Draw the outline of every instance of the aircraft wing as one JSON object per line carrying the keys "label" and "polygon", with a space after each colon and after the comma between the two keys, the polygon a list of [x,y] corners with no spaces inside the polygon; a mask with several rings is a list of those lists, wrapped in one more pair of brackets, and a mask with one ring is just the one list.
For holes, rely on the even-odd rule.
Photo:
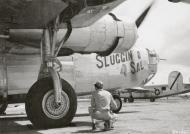
{"label": "aircraft wing", "polygon": [[40,28],[44,26],[49,22],[52,20],[59,14],[68,7],[68,4],[67,3],[60,0],[1,0],[0,3],[0,31],[8,29],[35,28]]}
{"label": "aircraft wing", "polygon": [[119,92],[124,93],[129,93],[134,92],[143,93],[150,92],[150,90],[144,88],[138,87],[132,87],[134,88],[123,89]]}
{"label": "aircraft wing", "polygon": [[151,92],[155,92],[155,89],[161,89],[163,87],[167,87],[167,84],[161,84],[159,85],[151,85],[140,87],[135,87],[126,89],[122,89],[121,92],[125,93],[129,92],[128,93],[130,92],[143,93]]}
{"label": "aircraft wing", "polygon": [[87,26],[91,24],[107,13],[125,0],[70,0],[17,0],[1,0],[0,3],[0,34],[5,33],[7,29],[39,29],[43,28],[49,23],[56,18],[59,14],[61,18],[63,22],[71,19],[72,18],[73,27],[82,27]]}
{"label": "aircraft wing", "polygon": [[[106,4],[101,5],[103,4],[101,4],[93,6],[94,5],[93,2],[88,4],[91,6],[88,6],[79,12],[79,14],[78,14],[72,18],[71,23],[72,21],[72,26],[76,28],[82,27],[86,27],[89,26],[108,13],[120,4],[124,2],[126,0],[111,0],[109,1],[113,1]],[[90,1],[94,1],[94,3],[98,2],[102,3],[104,1],[102,0],[92,0]]]}
{"label": "aircraft wing", "polygon": [[167,84],[160,84],[156,85],[150,85],[142,86],[147,89],[158,88],[165,87],[169,85]]}

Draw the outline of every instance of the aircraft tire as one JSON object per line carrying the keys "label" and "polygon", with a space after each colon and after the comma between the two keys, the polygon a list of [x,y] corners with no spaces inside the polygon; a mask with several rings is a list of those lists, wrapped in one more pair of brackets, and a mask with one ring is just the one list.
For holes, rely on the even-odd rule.
{"label": "aircraft tire", "polygon": [[119,113],[120,109],[121,111],[122,105],[122,101],[120,97],[121,96],[115,95],[113,95],[113,97],[118,107],[116,108],[118,109],[115,109],[111,110],[115,113]]}
{"label": "aircraft tire", "polygon": [[150,102],[155,102],[155,98],[150,98]]}
{"label": "aircraft tire", "polygon": [[5,113],[5,111],[8,105],[7,102],[1,102],[0,105],[0,115]]}
{"label": "aircraft tire", "polygon": [[134,98],[133,97],[129,97],[128,100],[129,103],[133,103],[134,102]]}
{"label": "aircraft tire", "polygon": [[69,124],[72,120],[75,115],[77,107],[77,97],[74,90],[73,89],[65,80],[61,80],[63,89],[62,90],[62,100],[60,105],[59,106],[55,103],[54,98],[53,83],[51,79],[49,78],[43,78],[45,79],[38,80],[30,89],[26,97],[25,107],[27,115],[29,119],[33,124],[35,128],[52,128],[65,126]]}

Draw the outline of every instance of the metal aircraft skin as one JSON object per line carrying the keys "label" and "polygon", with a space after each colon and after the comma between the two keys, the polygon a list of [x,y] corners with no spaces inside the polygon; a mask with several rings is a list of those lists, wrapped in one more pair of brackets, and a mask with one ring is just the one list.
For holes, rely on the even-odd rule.
{"label": "metal aircraft skin", "polygon": [[[78,95],[83,95],[91,93],[92,90],[94,90],[94,84],[98,79],[104,83],[104,88],[108,90],[118,89],[122,89],[143,85],[149,81],[151,76],[156,74],[158,61],[159,59],[157,54],[154,55],[150,54],[150,50],[144,49],[136,49],[134,48],[128,51],[120,53],[113,53],[108,56],[101,56],[94,53],[92,54],[87,54],[83,55],[79,54],[75,54],[70,56],[58,57],[62,65],[62,70],[60,73],[60,77],[68,82],[75,90]],[[36,81],[36,77],[38,76],[38,72],[40,67],[40,56],[36,54],[27,55],[23,58],[15,48],[10,54],[7,58],[7,62],[8,76],[11,80],[8,84],[9,90],[9,95],[21,93],[27,93],[30,85]],[[25,48],[23,51],[27,51]]]}
{"label": "metal aircraft skin", "polygon": [[[102,56],[109,56],[112,52],[117,53],[115,57],[117,60],[118,54],[122,57],[122,53],[130,50],[137,38],[137,29],[143,21],[151,6],[152,2],[147,5],[139,15],[134,23],[130,23],[120,19],[112,13],[108,12],[125,0],[107,0],[105,1],[99,0],[32,0],[1,0],[0,3],[0,86],[0,100],[1,104],[0,110],[6,109],[7,103],[13,96],[8,95],[19,94],[26,90],[25,106],[26,112],[29,119],[36,128],[47,128],[64,126],[69,124],[75,115],[77,107],[77,97],[75,92],[82,91],[86,92],[90,90],[94,81],[89,78],[94,78],[90,69],[81,68],[82,73],[73,70],[79,68],[72,65],[74,62],[76,66],[77,60],[73,62],[68,61],[66,65],[62,63],[62,59],[56,58],[59,56],[68,56],[74,53],[80,53],[84,54],[95,53]],[[143,52],[145,56],[134,52],[134,58],[138,55],[137,59],[131,59],[126,61],[127,65],[123,63],[108,67],[113,71],[115,66],[117,69],[111,73],[114,77],[109,77],[102,80],[105,84],[106,89],[112,87],[116,88],[126,86],[143,83],[150,74],[147,61],[148,55],[151,51],[146,50]],[[104,78],[106,73],[107,64],[98,55],[97,59],[99,63],[92,64],[80,60],[79,66],[83,62],[85,66],[90,65],[100,72],[100,78]],[[115,82],[108,82],[115,77],[123,80],[111,85]],[[113,74],[121,70],[121,64],[124,71],[118,76]],[[89,84],[85,90],[81,87],[87,83]],[[131,69],[134,74],[128,72],[131,65]],[[101,69],[96,66],[106,66]],[[71,72],[75,73],[72,77]],[[89,58],[85,59],[90,62]],[[76,81],[77,77],[81,78]],[[102,18],[105,14],[106,16]],[[79,84],[74,84],[74,82]]]}
{"label": "metal aircraft skin", "polygon": [[126,0],[106,0],[104,1],[98,0],[47,0],[1,0],[0,3],[0,21],[1,19],[0,28],[1,34],[7,30],[10,29],[41,29],[46,28],[48,24],[55,20],[56,16],[60,16],[61,20],[60,20],[63,24],[67,21],[72,21],[72,25],[74,28],[79,27],[89,26],[90,25],[100,18],[108,13],[114,8],[125,1]]}

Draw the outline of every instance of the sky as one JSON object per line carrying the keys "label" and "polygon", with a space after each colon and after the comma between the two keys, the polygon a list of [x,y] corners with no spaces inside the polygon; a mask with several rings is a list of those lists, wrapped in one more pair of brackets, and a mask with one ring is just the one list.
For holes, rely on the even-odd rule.
{"label": "sky", "polygon": [[[138,30],[139,37],[135,45],[138,47],[146,48],[150,48],[155,49],[161,59],[168,59],[164,61],[160,61],[158,69],[158,72],[151,82],[158,84],[162,84],[167,83],[168,76],[171,71],[175,71],[177,70],[182,72],[185,83],[190,82],[190,4],[182,3],[171,3],[166,0],[154,0],[154,3],[150,11],[143,22]],[[130,20],[135,21],[135,15],[137,16],[138,12],[142,10],[142,7],[147,5],[151,0],[127,0],[127,1],[115,9],[113,12],[118,16],[124,20]]]}

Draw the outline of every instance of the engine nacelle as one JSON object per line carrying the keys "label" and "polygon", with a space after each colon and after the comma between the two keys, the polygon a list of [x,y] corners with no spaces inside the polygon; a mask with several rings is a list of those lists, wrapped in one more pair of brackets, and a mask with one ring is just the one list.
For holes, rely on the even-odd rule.
{"label": "engine nacelle", "polygon": [[[107,15],[89,27],[79,28],[74,28],[68,40],[64,45],[61,50],[66,50],[65,53],[68,50],[73,52],[84,53],[94,53],[94,52],[104,56],[108,55],[112,52],[121,52],[129,50],[135,43],[135,42],[137,38],[137,28],[135,24],[131,23],[127,23],[123,21],[114,20],[111,16]],[[40,43],[42,32],[42,30],[32,29],[23,29],[21,30],[10,30],[10,40],[15,42],[16,41],[20,43],[22,43],[26,45],[31,45],[35,47],[40,47]],[[57,41],[60,41],[66,33],[66,29],[60,29],[58,33]]]}
{"label": "engine nacelle", "polygon": [[74,29],[69,39],[65,45],[66,46],[63,47],[72,49],[74,52],[89,53],[95,52],[105,56],[110,54],[112,52],[121,52],[129,50],[134,44],[137,38],[137,29],[135,24],[123,22],[124,21],[116,21],[110,16],[106,16],[103,18],[95,23],[90,27]]}

